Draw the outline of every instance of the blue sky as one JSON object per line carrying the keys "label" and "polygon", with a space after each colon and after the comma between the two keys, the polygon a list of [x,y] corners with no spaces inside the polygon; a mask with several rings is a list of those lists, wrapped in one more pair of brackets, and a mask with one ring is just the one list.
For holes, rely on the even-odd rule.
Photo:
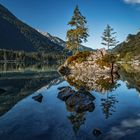
{"label": "blue sky", "polygon": [[86,16],[88,23],[87,25],[89,29],[89,33],[90,37],[88,38],[88,42],[84,45],[86,45],[93,48],[99,48],[103,47],[101,44],[101,39],[102,33],[107,24],[110,24],[114,29],[117,33],[118,40],[121,42],[121,41],[125,40],[126,36],[130,33],[137,33],[140,28],[140,0],[0,0],[1,5],[2,4],[6,7],[20,19],[28,24],[33,27],[42,31],[48,32],[53,35],[61,38],[65,40],[66,38],[66,32],[69,27],[67,23],[71,18],[74,9],[76,5],[78,5],[81,12],[84,16]]}

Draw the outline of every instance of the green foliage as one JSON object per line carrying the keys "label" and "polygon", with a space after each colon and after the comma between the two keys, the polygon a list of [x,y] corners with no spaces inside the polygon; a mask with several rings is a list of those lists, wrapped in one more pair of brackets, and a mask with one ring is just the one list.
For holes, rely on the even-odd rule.
{"label": "green foliage", "polygon": [[83,51],[85,52],[79,52],[72,56],[68,57],[67,62],[67,64],[74,63],[72,62],[76,63],[80,63],[87,60],[87,57],[92,53],[88,51]]}
{"label": "green foliage", "polygon": [[129,34],[125,42],[123,42],[113,49],[113,52],[117,54],[119,54],[119,59],[122,60],[127,61],[131,61],[132,59],[136,60],[140,60],[140,32],[139,32],[135,35],[133,35]]}
{"label": "green foliage", "polygon": [[79,45],[84,41],[85,42],[87,41],[87,37],[89,36],[87,32],[88,32],[88,30],[85,26],[86,22],[87,23],[86,19],[81,13],[78,8],[78,7],[77,5],[74,11],[74,15],[72,17],[71,21],[68,22],[68,25],[72,26],[70,27],[75,27],[67,31],[67,39],[66,46],[67,44],[67,49],[72,50],[76,50],[78,51],[80,47]]}
{"label": "green foliage", "polygon": [[108,51],[111,46],[116,46],[118,43],[118,41],[116,41],[116,35],[115,37],[116,31],[115,33],[113,28],[110,27],[112,26],[108,25],[107,26],[103,33],[102,39],[102,43],[100,43],[108,47]]}
{"label": "green foliage", "polygon": [[135,66],[128,64],[124,64],[120,66],[119,74],[121,75],[121,80],[126,81],[127,81],[127,86],[130,90],[131,88],[134,89],[135,88],[138,92],[139,94],[140,92],[140,71],[139,66],[135,67],[137,66],[133,67]]}

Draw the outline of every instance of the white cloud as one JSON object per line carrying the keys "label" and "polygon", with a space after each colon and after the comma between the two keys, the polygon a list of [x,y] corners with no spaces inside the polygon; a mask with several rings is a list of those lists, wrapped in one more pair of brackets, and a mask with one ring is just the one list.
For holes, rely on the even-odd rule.
{"label": "white cloud", "polygon": [[140,0],[124,0],[125,3],[132,4],[140,4]]}
{"label": "white cloud", "polygon": [[120,125],[116,126],[113,126],[108,133],[105,139],[106,140],[114,138],[112,139],[117,140],[118,140],[124,137],[128,137],[126,136],[133,134],[131,135],[135,135],[138,131],[139,133],[140,127],[140,120],[139,115],[138,113],[138,118],[136,119],[127,119],[122,121]]}

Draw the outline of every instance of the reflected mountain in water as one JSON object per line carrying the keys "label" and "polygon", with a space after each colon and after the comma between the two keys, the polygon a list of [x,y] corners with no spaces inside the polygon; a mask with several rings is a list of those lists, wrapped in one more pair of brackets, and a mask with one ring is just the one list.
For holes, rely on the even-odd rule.
{"label": "reflected mountain in water", "polygon": [[[12,108],[17,102],[31,94],[35,92],[39,89],[45,86],[47,89],[51,87],[53,85],[61,83],[63,80],[58,73],[54,69],[49,66],[49,68],[48,70],[46,64],[43,68],[43,66],[38,66],[44,71],[40,71],[39,73],[39,68],[35,69],[35,67],[33,64],[33,69],[32,66],[27,67],[26,69],[25,66],[22,70],[20,66],[20,72],[17,72],[17,66],[19,69],[19,64],[14,64],[14,65],[10,71],[10,69],[12,65],[11,63],[5,71],[1,71],[0,82],[0,116],[2,115]],[[26,70],[28,69],[28,71],[23,71]],[[29,69],[29,67],[31,67],[31,69]],[[26,64],[23,65],[26,66]],[[52,71],[49,70],[52,69]],[[1,67],[2,69],[2,66]],[[6,72],[7,71],[9,72]],[[24,72],[21,72],[22,71]]]}
{"label": "reflected mountain in water", "polygon": [[120,79],[126,83],[128,88],[131,89],[131,88],[135,88],[138,92],[140,95],[140,66],[135,66],[126,64],[122,66],[119,73],[120,73],[120,77],[121,75]]}

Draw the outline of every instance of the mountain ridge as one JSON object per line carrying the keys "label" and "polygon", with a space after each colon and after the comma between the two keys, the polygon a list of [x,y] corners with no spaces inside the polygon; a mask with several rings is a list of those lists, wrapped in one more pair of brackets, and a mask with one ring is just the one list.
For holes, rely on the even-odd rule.
{"label": "mountain ridge", "polygon": [[[37,29],[38,32],[47,37],[53,42],[60,45],[64,48],[66,48],[66,41],[65,41],[62,39],[56,36],[51,35],[50,33],[41,31]],[[82,45],[80,45],[80,50],[82,51],[86,50],[84,51],[92,51],[93,49],[89,47]]]}
{"label": "mountain ridge", "polygon": [[[14,15],[6,8],[2,5],[0,3],[0,27],[1,33],[0,31],[1,40],[0,38],[1,49],[19,50],[28,51],[26,52],[31,51],[62,51],[63,49],[63,47],[57,44],[56,44],[38,32],[36,30],[20,20]],[[28,46],[31,49],[27,49]],[[9,42],[9,44],[7,43]],[[8,42],[7,41],[8,39]],[[22,46],[19,46],[20,45]]]}
{"label": "mountain ridge", "polygon": [[140,60],[140,46],[139,48],[140,44],[140,32],[135,33],[137,34],[129,34],[126,39],[126,40],[121,43],[114,48],[113,47],[113,52],[117,54],[118,54],[119,58],[126,61],[139,60]]}
{"label": "mountain ridge", "polygon": [[[2,5],[0,4],[0,44],[1,44],[0,49],[3,49],[15,51],[36,52],[38,52],[42,51],[48,53],[53,52],[58,53],[62,53],[66,46],[66,42],[58,37],[52,35],[48,33],[42,32],[39,31],[30,26],[19,19],[6,8]],[[84,49],[82,50],[91,50],[93,49],[83,46]]]}

